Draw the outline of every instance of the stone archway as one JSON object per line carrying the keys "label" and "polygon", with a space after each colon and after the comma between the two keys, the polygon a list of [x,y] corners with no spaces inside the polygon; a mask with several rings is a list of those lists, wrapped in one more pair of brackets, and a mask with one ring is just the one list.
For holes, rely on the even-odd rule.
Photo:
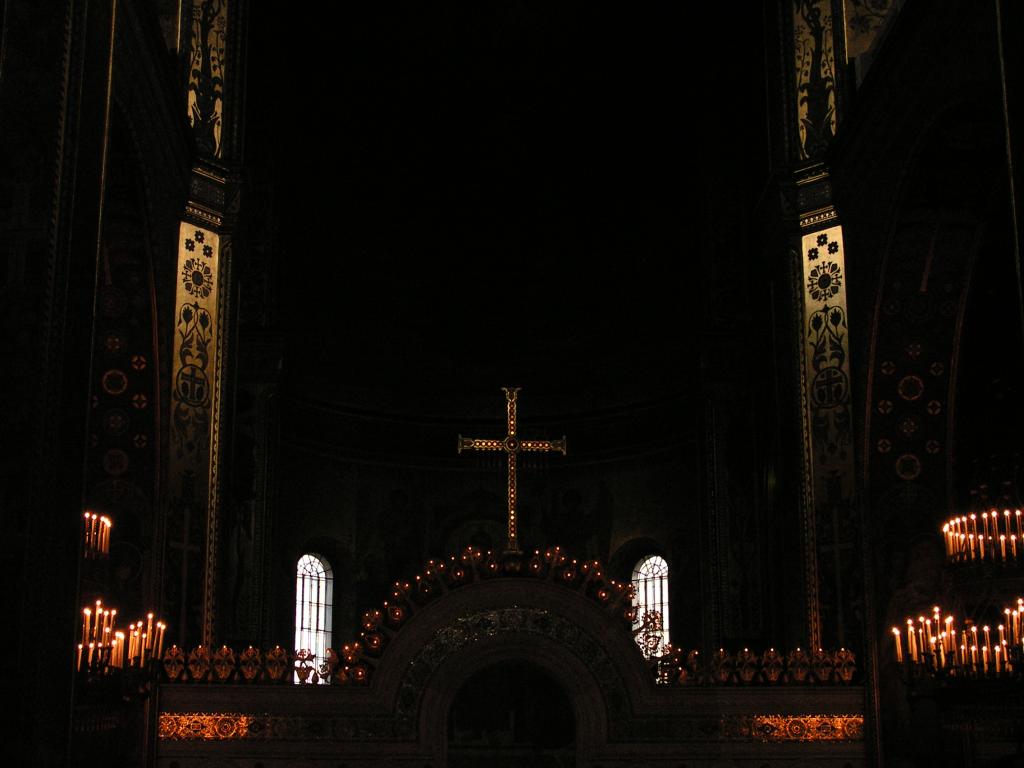
{"label": "stone archway", "polygon": [[635,703],[654,687],[625,627],[621,632],[602,608],[561,585],[522,579],[502,579],[465,586],[414,615],[392,640],[376,672],[372,690],[391,703],[396,737],[414,741],[440,765],[448,764],[449,713],[461,690],[472,678],[490,668],[508,664],[529,666],[562,691],[570,704],[575,725],[576,762],[580,764],[602,751],[609,740],[626,738]]}

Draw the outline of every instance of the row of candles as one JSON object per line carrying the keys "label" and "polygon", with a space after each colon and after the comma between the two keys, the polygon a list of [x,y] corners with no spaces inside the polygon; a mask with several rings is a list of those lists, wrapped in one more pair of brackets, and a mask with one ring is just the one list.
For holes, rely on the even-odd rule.
{"label": "row of candles", "polygon": [[85,511],[84,516],[84,529],[83,536],[85,557],[90,558],[109,555],[110,535],[112,524],[111,519],[104,515],[98,515],[93,512]]}
{"label": "row of candles", "polygon": [[1024,527],[1021,509],[1012,511],[992,509],[979,514],[973,513],[952,518],[943,525],[942,530],[945,540],[947,558],[963,561],[969,560],[1016,561],[1019,556],[1024,557]]}
{"label": "row of candles", "polygon": [[[997,624],[995,634],[989,625],[978,626],[971,622],[958,633],[953,615],[943,616],[940,606],[934,606],[931,618],[919,616],[916,623],[911,617],[906,620],[907,659],[914,663],[928,663],[937,670],[961,669],[986,675],[1015,671],[1024,650],[1024,598],[1017,598],[1016,608],[1004,607],[1005,624]],[[904,659],[903,634],[899,626],[892,628],[897,661],[902,663]]]}
{"label": "row of candles", "polygon": [[76,668],[81,670],[83,661],[89,666],[98,661],[117,668],[136,665],[142,666],[148,657],[161,657],[166,626],[161,620],[154,621],[154,613],[148,613],[145,621],[141,620],[128,625],[126,632],[116,629],[117,610],[104,608],[101,600],[97,600],[94,606],[84,608],[81,641],[77,646]]}

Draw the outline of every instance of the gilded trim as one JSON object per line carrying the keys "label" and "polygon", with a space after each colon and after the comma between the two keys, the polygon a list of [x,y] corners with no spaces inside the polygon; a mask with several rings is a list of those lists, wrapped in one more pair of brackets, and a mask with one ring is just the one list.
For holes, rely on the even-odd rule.
{"label": "gilded trim", "polygon": [[[234,712],[191,712],[187,713],[160,713],[158,727],[158,739],[164,741],[335,741],[372,738],[391,740],[388,718],[363,718],[274,715],[263,713],[246,714]],[[686,719],[700,721],[701,727],[684,729],[691,737],[682,736],[681,741],[721,741],[775,743],[782,742],[859,742],[864,740],[864,716],[859,714],[755,714]]]}

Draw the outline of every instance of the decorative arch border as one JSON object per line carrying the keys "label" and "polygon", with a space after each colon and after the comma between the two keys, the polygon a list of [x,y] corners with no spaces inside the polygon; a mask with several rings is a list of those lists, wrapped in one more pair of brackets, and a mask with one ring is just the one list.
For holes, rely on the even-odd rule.
{"label": "decorative arch border", "polygon": [[[597,744],[629,738],[631,710],[629,692],[616,663],[601,642],[579,624],[544,607],[511,605],[468,612],[439,628],[406,666],[396,692],[394,710],[397,735],[411,739],[418,733],[421,742],[428,743],[430,734],[446,731],[448,713],[452,702],[461,687],[474,673],[499,662],[512,659],[530,663],[547,673],[563,688],[573,702],[579,743]],[[597,702],[593,707],[584,706],[586,702]]]}

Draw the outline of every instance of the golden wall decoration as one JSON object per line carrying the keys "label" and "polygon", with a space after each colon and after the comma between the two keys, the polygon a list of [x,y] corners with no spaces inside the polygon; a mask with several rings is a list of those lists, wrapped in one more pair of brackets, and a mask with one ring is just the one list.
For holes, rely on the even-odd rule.
{"label": "golden wall decoration", "polygon": [[[216,448],[213,437],[219,420],[220,388],[219,379],[223,350],[222,306],[223,296],[222,240],[218,233],[185,221],[180,225],[170,412],[170,454],[168,458],[169,502],[166,531],[165,606],[183,638],[201,638],[207,644],[212,633],[212,578],[216,544]],[[194,611],[202,605],[201,615]]]}
{"label": "golden wall decoration", "polygon": [[[250,724],[254,718],[252,716],[238,713],[177,713],[175,714],[160,714],[158,726],[158,737],[162,740],[239,740],[249,738]],[[260,721],[267,721],[269,717],[265,716]]]}
{"label": "golden wall decoration", "polygon": [[837,121],[836,100],[836,70],[833,31],[833,17],[831,0],[793,0],[793,28],[795,81],[797,101],[797,126],[799,137],[799,159],[819,158],[835,134]]}
{"label": "golden wall decoration", "polygon": [[[160,713],[158,724],[158,738],[162,741],[272,741],[278,742],[324,740],[332,741],[363,740],[391,741],[389,730],[381,718],[360,718],[251,714],[232,712],[191,712],[187,713]],[[748,715],[714,716],[687,719],[687,725],[695,726],[699,720],[699,727],[687,727],[680,732],[680,740],[740,742],[841,742],[862,741],[864,737],[864,717],[857,714],[756,714]]]}
{"label": "golden wall decoration", "polygon": [[[853,487],[854,459],[851,378],[846,285],[847,281],[842,226],[836,225],[801,235],[799,258],[801,262],[802,292],[802,348],[801,373],[805,447],[808,472],[806,538],[808,579],[814,583],[808,605],[809,641],[812,645],[848,643],[851,617],[845,616],[841,601],[841,583],[849,572],[854,542],[845,540]],[[832,635],[822,638],[822,626],[828,626]]]}
{"label": "golden wall decoration", "polygon": [[228,18],[228,0],[191,0],[188,67],[188,118],[196,145],[202,155],[218,158],[222,157],[222,141],[227,30]]}
{"label": "golden wall decoration", "polygon": [[864,732],[864,715],[754,715],[752,726],[752,736],[764,742],[794,741],[862,741]]}

